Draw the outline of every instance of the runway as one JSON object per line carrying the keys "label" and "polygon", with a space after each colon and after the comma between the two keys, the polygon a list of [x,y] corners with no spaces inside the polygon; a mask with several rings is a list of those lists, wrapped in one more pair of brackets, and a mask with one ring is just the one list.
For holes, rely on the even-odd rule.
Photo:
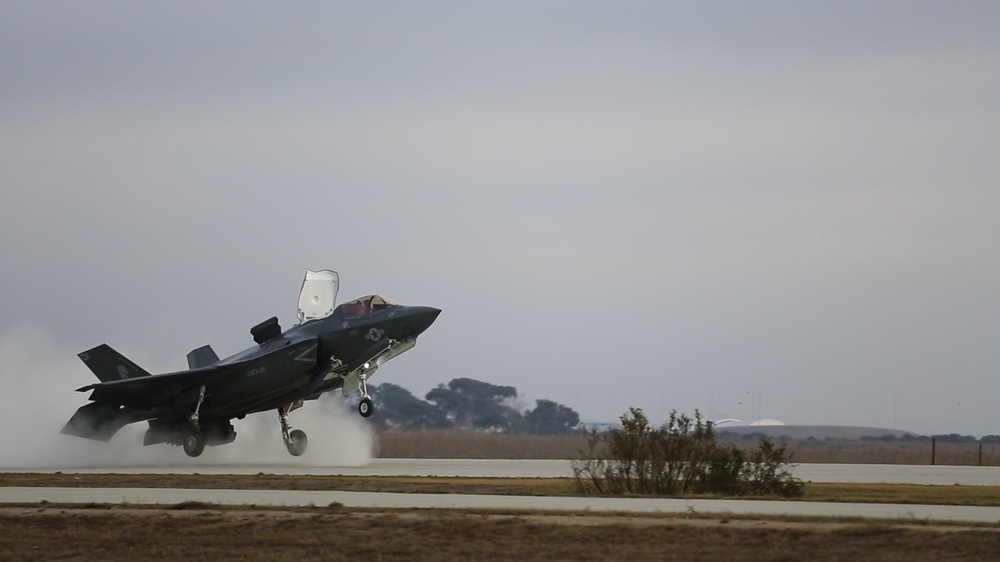
{"label": "runway", "polygon": [[1000,508],[994,507],[844,503],[743,500],[696,500],[649,498],[542,497],[450,494],[412,494],[327,491],[237,490],[107,488],[12,488],[0,488],[0,503],[13,504],[48,502],[58,504],[157,504],[170,505],[194,501],[222,505],[294,506],[324,507],[337,503],[350,507],[384,508],[485,509],[664,513],[708,513],[879,518],[918,523],[930,520],[941,521],[1000,523]]}
{"label": "runway", "polygon": [[[0,503],[48,503],[173,504],[195,501],[224,505],[325,506],[336,503],[351,507],[392,508],[495,509],[613,512],[712,513],[879,518],[917,522],[931,520],[1000,523],[1000,507],[952,506],[782,501],[587,497],[544,497],[444,494],[413,494],[328,491],[239,490],[113,488],[32,488],[0,487]],[[4,472],[34,472],[148,474],[242,474],[382,476],[501,477],[539,478],[572,476],[571,462],[556,460],[452,460],[440,459],[376,459],[367,465],[354,467],[291,465],[196,465],[121,467],[67,467],[32,469],[14,468],[0,469]],[[795,467],[794,474],[805,481],[855,483],[863,482],[985,486],[1000,485],[1000,467],[976,467],[886,465],[804,464]]]}
{"label": "runway", "polygon": [[[282,464],[199,464],[195,462],[171,465],[129,465],[105,467],[66,466],[39,468],[0,468],[0,472],[115,473],[124,474],[243,474],[371,476],[502,477],[527,478],[564,478],[573,476],[571,461],[565,460],[422,459],[373,459],[363,466],[326,466],[290,463]],[[830,483],[873,483],[939,485],[1000,486],[1000,467],[900,465],[801,464],[793,467],[793,475],[807,482]]]}

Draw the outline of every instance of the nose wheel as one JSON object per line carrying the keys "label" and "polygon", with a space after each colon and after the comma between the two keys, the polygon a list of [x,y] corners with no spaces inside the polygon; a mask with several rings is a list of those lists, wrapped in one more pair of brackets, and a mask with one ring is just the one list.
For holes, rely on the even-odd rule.
{"label": "nose wheel", "polygon": [[278,413],[284,442],[289,453],[294,456],[300,456],[305,453],[308,445],[308,440],[305,432],[301,430],[291,430],[288,421],[289,406],[278,408]]}
{"label": "nose wheel", "polygon": [[368,418],[373,414],[374,410],[374,404],[372,400],[369,396],[364,396],[361,400],[358,407],[359,414],[363,417]]}

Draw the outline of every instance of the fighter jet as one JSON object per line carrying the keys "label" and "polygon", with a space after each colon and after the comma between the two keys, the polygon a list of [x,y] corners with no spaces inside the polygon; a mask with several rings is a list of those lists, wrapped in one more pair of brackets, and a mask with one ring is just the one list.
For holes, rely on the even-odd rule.
{"label": "fighter jet", "polygon": [[334,307],[339,286],[339,275],[331,270],[307,270],[299,296],[298,324],[283,332],[275,316],[250,329],[255,345],[222,361],[208,344],[187,354],[189,370],[152,375],[104,343],[78,355],[101,382],[79,388],[80,392],[92,391],[87,405],[81,406],[63,428],[61,433],[105,442],[127,424],[149,421],[143,445],[166,443],[181,446],[187,455],[197,458],[206,447],[230,443],[237,437],[231,420],[262,411],[277,411],[285,446],[292,455],[300,456],[307,450],[307,436],[302,430],[291,430],[288,420],[289,413],[326,392],[340,388],[345,397],[360,391],[359,414],[369,418],[375,409],[365,383],[383,363],[414,347],[417,337],[435,321],[441,310],[425,306],[403,306],[377,295],[368,295]]}

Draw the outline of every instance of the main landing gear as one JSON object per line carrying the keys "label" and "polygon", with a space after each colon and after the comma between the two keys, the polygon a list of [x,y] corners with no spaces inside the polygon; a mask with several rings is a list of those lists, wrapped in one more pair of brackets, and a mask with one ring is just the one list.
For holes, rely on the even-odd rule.
{"label": "main landing gear", "polygon": [[199,397],[194,411],[189,417],[191,427],[189,431],[182,441],[183,450],[189,457],[197,457],[201,455],[206,445],[206,439],[199,423],[199,411],[205,396],[205,387],[203,384],[199,390]]}
{"label": "main landing gear", "polygon": [[300,430],[291,430],[288,421],[288,414],[292,405],[277,408],[284,442],[289,453],[294,456],[300,456],[305,453],[308,445],[308,440],[304,431]]}

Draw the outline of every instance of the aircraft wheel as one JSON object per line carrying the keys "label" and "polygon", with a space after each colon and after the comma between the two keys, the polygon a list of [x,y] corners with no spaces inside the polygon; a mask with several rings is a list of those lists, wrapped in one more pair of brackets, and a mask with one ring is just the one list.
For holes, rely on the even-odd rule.
{"label": "aircraft wheel", "polygon": [[286,446],[289,453],[294,456],[300,456],[304,454],[307,448],[308,440],[305,432],[301,430],[292,430],[289,435],[289,440]]}
{"label": "aircraft wheel", "polygon": [[361,399],[358,408],[359,412],[361,416],[366,418],[371,416],[374,410],[374,406],[373,402],[370,397],[365,397]]}
{"label": "aircraft wheel", "polygon": [[205,438],[203,433],[199,431],[193,431],[184,437],[183,444],[184,452],[191,457],[197,457],[201,455],[205,447]]}

